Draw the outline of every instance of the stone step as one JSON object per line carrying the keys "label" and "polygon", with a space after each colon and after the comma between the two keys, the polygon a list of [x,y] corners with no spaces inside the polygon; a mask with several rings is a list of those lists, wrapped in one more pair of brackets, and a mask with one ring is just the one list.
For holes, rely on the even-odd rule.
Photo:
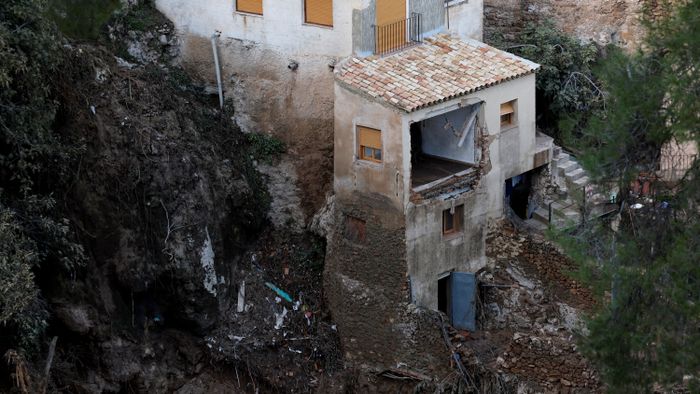
{"label": "stone step", "polygon": [[560,186],[557,190],[557,195],[562,199],[567,199],[568,197],[568,189],[569,188]]}
{"label": "stone step", "polygon": [[589,183],[589,178],[586,176],[583,177],[578,179],[572,182],[572,183],[577,186],[575,187],[582,188]]}
{"label": "stone step", "polygon": [[570,162],[568,155],[566,156],[561,156],[556,159],[556,163],[557,167],[561,167],[566,164]]}
{"label": "stone step", "polygon": [[535,219],[527,219],[529,220],[525,220],[525,222],[528,226],[537,230],[541,232],[545,232],[549,228],[548,224],[547,224]]}
{"label": "stone step", "polygon": [[541,223],[548,225],[549,223],[549,217],[548,208],[539,207],[533,212],[532,219],[533,219]]}
{"label": "stone step", "polygon": [[565,173],[565,177],[571,182],[572,182],[585,176],[586,174],[585,170],[583,170],[583,169],[579,167],[571,171]]}

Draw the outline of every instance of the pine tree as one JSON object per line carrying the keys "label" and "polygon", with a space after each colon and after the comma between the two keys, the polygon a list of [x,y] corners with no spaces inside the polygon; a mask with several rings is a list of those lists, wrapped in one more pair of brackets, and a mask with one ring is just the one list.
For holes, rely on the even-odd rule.
{"label": "pine tree", "polygon": [[[700,143],[700,0],[688,0],[664,5],[665,18],[647,23],[648,35],[642,50],[630,55],[611,48],[597,73],[607,93],[605,109],[590,120],[578,139],[584,165],[600,184],[617,183],[622,203],[620,226],[590,221],[562,240],[582,264],[582,274],[601,291],[600,308],[590,320],[588,334],[581,339],[584,351],[598,366],[611,392],[649,392],[660,386],[666,389],[684,387],[694,392],[700,390],[700,166],[697,157],[689,157],[687,172],[680,180],[656,179],[664,147],[674,143]],[[652,195],[637,196],[632,186],[641,174],[652,181]]]}

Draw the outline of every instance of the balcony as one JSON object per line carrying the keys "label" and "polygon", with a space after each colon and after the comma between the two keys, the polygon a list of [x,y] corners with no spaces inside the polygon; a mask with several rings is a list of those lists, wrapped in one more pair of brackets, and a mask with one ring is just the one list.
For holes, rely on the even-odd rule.
{"label": "balcony", "polygon": [[412,13],[409,18],[400,20],[387,24],[377,26],[373,24],[374,30],[374,55],[381,55],[401,50],[412,46],[422,42],[423,38],[421,23],[421,14],[416,13]]}

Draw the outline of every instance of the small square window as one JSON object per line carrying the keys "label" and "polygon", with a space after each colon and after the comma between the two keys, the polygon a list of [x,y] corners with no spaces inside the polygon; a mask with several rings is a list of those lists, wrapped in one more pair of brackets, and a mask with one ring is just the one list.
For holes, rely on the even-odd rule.
{"label": "small square window", "polygon": [[462,231],[462,224],[464,213],[464,205],[460,205],[458,206],[444,210],[442,216],[442,231],[443,235],[449,235],[458,233]]}
{"label": "small square window", "polygon": [[369,128],[361,126],[357,126],[358,138],[358,150],[360,159],[379,163],[382,162],[382,152],[381,131],[376,129]]}
{"label": "small square window", "polygon": [[236,11],[241,12],[259,15],[263,15],[263,0],[236,0]]}
{"label": "small square window", "polygon": [[333,0],[305,0],[304,5],[305,23],[313,24],[322,26],[333,27]]}
{"label": "small square window", "polygon": [[501,104],[500,111],[500,118],[501,128],[511,126],[515,124],[515,118],[516,100],[513,100],[506,103]]}

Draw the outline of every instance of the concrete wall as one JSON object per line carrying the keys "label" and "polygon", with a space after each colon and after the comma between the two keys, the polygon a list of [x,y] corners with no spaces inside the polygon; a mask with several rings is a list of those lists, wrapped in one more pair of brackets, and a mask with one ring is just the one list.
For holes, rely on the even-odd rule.
{"label": "concrete wall", "polygon": [[409,15],[412,13],[417,13],[421,14],[421,26],[422,30],[427,36],[441,32],[446,31],[446,24],[444,0],[409,0]]}
{"label": "concrete wall", "polygon": [[364,6],[360,9],[354,9],[352,19],[353,27],[353,52],[360,56],[368,56],[373,53],[375,45],[374,25],[376,22],[376,0],[369,0],[367,6]]}
{"label": "concrete wall", "polygon": [[[353,193],[369,191],[383,195],[393,201],[399,209],[403,209],[404,193],[404,141],[408,139],[403,134],[401,114],[396,110],[367,99],[340,86],[336,82],[335,91],[336,103],[335,107],[334,160],[334,190],[339,200],[349,198]],[[383,159],[381,164],[358,159],[356,129],[358,125],[381,130]]]}
{"label": "concrete wall", "polygon": [[[438,280],[440,275],[447,272],[474,272],[486,265],[485,248],[485,238],[488,219],[484,208],[489,196],[480,188],[453,199],[445,200],[432,200],[419,205],[409,204],[406,219],[406,241],[408,274],[411,281],[411,291],[413,300],[417,305],[435,310],[438,306]],[[463,231],[459,234],[446,237],[442,235],[442,214],[444,210],[464,204]]]}
{"label": "concrete wall", "polygon": [[470,38],[483,41],[483,19],[484,9],[483,0],[453,0],[448,3],[447,14],[447,18],[449,22],[449,31],[461,37]]}

